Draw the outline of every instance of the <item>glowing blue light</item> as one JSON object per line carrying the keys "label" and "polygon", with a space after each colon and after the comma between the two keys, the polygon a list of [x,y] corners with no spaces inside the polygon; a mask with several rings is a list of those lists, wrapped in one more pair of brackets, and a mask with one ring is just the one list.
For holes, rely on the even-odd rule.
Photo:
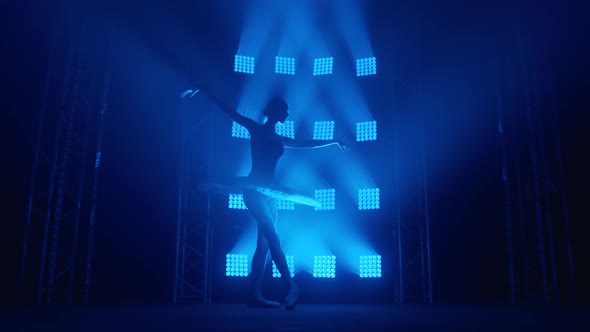
{"label": "glowing blue light", "polygon": [[318,58],[314,59],[313,75],[325,75],[332,74],[333,72],[333,57],[328,57],[324,58]]}
{"label": "glowing blue light", "polygon": [[236,72],[246,73],[250,74],[254,74],[255,62],[255,61],[254,57],[239,55],[235,55],[234,70]]}
{"label": "glowing blue light", "polygon": [[368,58],[356,59],[356,68],[357,76],[377,75],[376,74],[376,59],[375,57],[372,57]]}
{"label": "glowing blue light", "polygon": [[277,200],[277,208],[280,210],[294,210],[295,208],[295,203],[294,201],[282,200]]}
{"label": "glowing blue light", "polygon": [[370,188],[368,189],[359,189],[358,196],[358,206],[359,210],[378,209],[380,208],[380,192],[379,188]]}
{"label": "glowing blue light", "polygon": [[278,135],[287,137],[294,138],[295,134],[295,129],[294,122],[292,121],[286,121],[283,123],[277,123],[275,129]]}
{"label": "glowing blue light", "polygon": [[294,75],[295,73],[295,58],[283,57],[279,57],[278,55],[275,59],[275,72],[279,74],[283,74]]}
{"label": "glowing blue light", "polygon": [[320,203],[320,207],[314,207],[315,210],[334,210],[335,208],[335,189],[322,189],[320,190],[315,190],[315,200],[319,202]]}
{"label": "glowing blue light", "polygon": [[99,151],[96,153],[95,164],[95,168],[96,168],[100,167],[101,159],[101,151]]}
{"label": "glowing blue light", "polygon": [[335,278],[336,258],[335,256],[314,256],[313,277],[318,278]]}
{"label": "glowing blue light", "polygon": [[[291,277],[294,277],[294,271],[295,273],[294,264],[294,256],[286,256],[287,263],[290,273]],[[272,276],[277,278],[280,277],[281,277],[281,275],[276,266],[273,260],[272,267]]]}
{"label": "glowing blue light", "polygon": [[364,141],[377,140],[377,122],[375,121],[369,121],[367,122],[361,122],[356,124],[356,140],[359,141]]}
{"label": "glowing blue light", "polygon": [[372,255],[370,256],[360,256],[360,278],[381,278],[381,255]]}
{"label": "glowing blue light", "polygon": [[249,268],[248,255],[236,254],[226,254],[226,276],[233,277],[248,277]]}
{"label": "glowing blue light", "polygon": [[250,137],[248,130],[246,128],[235,122],[233,122],[232,125],[232,137],[242,138],[247,139],[251,138]]}
{"label": "glowing blue light", "polygon": [[332,140],[334,136],[334,121],[317,121],[314,124],[313,140]]}
{"label": "glowing blue light", "polygon": [[229,202],[228,207],[231,209],[243,209],[243,210],[247,209],[247,208],[243,200],[243,195],[241,194],[229,194]]}

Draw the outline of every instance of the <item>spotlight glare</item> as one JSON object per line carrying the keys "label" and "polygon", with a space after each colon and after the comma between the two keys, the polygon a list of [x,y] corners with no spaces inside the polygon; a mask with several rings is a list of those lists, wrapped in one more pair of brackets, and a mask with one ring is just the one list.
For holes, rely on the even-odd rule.
{"label": "spotlight glare", "polygon": [[332,255],[330,256],[314,256],[314,260],[313,275],[314,278],[335,278],[336,257]]}
{"label": "spotlight glare", "polygon": [[228,207],[231,209],[239,209],[243,210],[247,209],[247,208],[243,200],[243,195],[241,194],[229,194],[229,200]]}
{"label": "spotlight glare", "polygon": [[[290,273],[291,277],[294,277],[295,272],[294,265],[294,256],[286,256],[287,263]],[[272,263],[272,276],[276,278],[280,278],[282,276],[281,275],[276,266],[274,260]]]}
{"label": "spotlight glare", "polygon": [[328,57],[324,58],[318,58],[314,59],[313,74],[314,76],[321,75],[325,75],[332,74],[333,72],[333,57]]}
{"label": "spotlight glare", "polygon": [[380,192],[379,188],[369,188],[367,189],[359,189],[358,196],[358,210],[380,209]]}
{"label": "spotlight glare", "polygon": [[379,278],[382,276],[381,269],[381,255],[372,255],[370,256],[360,256],[360,278]]}
{"label": "spotlight glare", "polygon": [[377,122],[375,121],[369,121],[367,122],[361,122],[356,124],[356,138],[357,142],[364,141],[377,140]]}
{"label": "spotlight glare", "polygon": [[284,200],[277,200],[277,209],[280,210],[294,210],[295,208],[295,203],[294,201]]}
{"label": "spotlight glare", "polygon": [[239,124],[235,122],[233,122],[232,125],[232,137],[248,139],[250,139],[250,135],[247,129]]}
{"label": "spotlight glare", "polygon": [[335,208],[335,189],[322,189],[320,190],[315,190],[315,200],[319,202],[320,203],[320,207],[314,207],[315,210],[334,210]]}
{"label": "spotlight glare", "polygon": [[250,74],[254,74],[255,61],[254,57],[239,55],[235,55],[234,70],[236,72],[238,72]]}
{"label": "spotlight glare", "polygon": [[294,139],[295,135],[295,129],[294,122],[292,121],[286,121],[283,123],[277,123],[275,129],[278,135],[288,137]]}
{"label": "spotlight glare", "polygon": [[238,254],[226,254],[226,276],[233,277],[248,277],[248,255]]}
{"label": "spotlight glare", "polygon": [[334,136],[334,126],[335,122],[333,121],[317,121],[314,124],[313,140],[332,140]]}
{"label": "spotlight glare", "polygon": [[295,75],[295,58],[283,57],[279,57],[278,55],[275,59],[275,72],[279,74]]}
{"label": "spotlight glare", "polygon": [[370,58],[365,58],[357,59],[356,62],[356,68],[357,76],[377,75],[376,74],[376,58],[374,57],[368,57]]}

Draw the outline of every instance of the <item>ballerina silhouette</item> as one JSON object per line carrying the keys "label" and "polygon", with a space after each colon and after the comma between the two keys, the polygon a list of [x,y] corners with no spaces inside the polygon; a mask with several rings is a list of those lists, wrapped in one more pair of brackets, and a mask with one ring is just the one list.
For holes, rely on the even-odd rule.
{"label": "ballerina silhouette", "polygon": [[[252,167],[248,177],[248,183],[257,183],[265,188],[279,182],[275,177],[276,166],[285,148],[311,149],[336,145],[343,151],[349,151],[348,147],[339,140],[322,141],[314,140],[295,140],[288,137],[281,136],[276,133],[276,123],[284,123],[289,115],[289,106],[283,99],[271,99],[263,110],[266,121],[262,124],[240,114],[235,109],[213,95],[206,88],[195,91],[189,90],[183,93],[182,97],[191,94],[191,98],[197,92],[204,95],[223,111],[234,121],[247,129],[250,135]],[[249,307],[280,308],[280,303],[267,300],[262,296],[261,287],[267,256],[270,250],[271,257],[287,286],[288,290],[284,303],[287,310],[294,309],[299,296],[299,290],[289,271],[285,255],[281,247],[280,240],[275,227],[277,206],[275,197],[263,194],[260,190],[255,190],[250,186],[243,190],[243,199],[248,210],[257,221],[258,230],[257,245],[252,261],[252,270],[251,274],[252,288],[249,303]]]}

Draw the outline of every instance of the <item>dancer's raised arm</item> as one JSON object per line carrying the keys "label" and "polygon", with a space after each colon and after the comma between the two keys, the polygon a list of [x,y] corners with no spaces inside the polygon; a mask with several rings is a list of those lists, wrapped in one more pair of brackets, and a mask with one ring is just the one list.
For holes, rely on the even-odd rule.
{"label": "dancer's raised arm", "polygon": [[283,141],[285,147],[295,149],[313,149],[331,146],[332,145],[336,145],[343,151],[348,151],[349,147],[339,140],[295,140],[284,136]]}

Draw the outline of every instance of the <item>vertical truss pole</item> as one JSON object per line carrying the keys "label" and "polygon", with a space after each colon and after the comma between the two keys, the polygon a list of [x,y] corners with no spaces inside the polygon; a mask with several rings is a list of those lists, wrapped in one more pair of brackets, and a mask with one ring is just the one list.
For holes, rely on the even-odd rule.
{"label": "vertical truss pole", "polygon": [[523,69],[525,88],[525,111],[530,148],[530,160],[533,179],[535,207],[534,207],[537,242],[537,258],[540,270],[542,283],[543,297],[545,303],[549,303],[549,295],[545,247],[543,220],[541,202],[540,182],[539,177],[537,150],[537,146],[535,138],[535,129],[533,123],[533,108],[529,72],[532,69],[528,63],[523,63],[530,57],[524,56],[528,53],[524,51],[521,58],[523,65]]}
{"label": "vertical truss pole", "polygon": [[431,264],[430,241],[430,232],[429,227],[430,223],[428,193],[428,182],[426,168],[425,147],[425,143],[424,120],[422,107],[419,108],[420,115],[421,137],[421,172],[423,188],[422,189],[422,193],[424,196],[424,226],[425,238],[426,260],[426,272],[428,292],[427,303],[433,303],[432,284]]}
{"label": "vertical truss pole", "polygon": [[553,83],[549,85],[551,108],[551,118],[555,128],[553,138],[556,145],[559,173],[559,185],[561,194],[560,196],[562,207],[562,214],[565,230],[565,234],[567,246],[568,258],[568,264],[569,280],[572,297],[572,301],[576,301],[576,291],[573,256],[573,252],[569,216],[565,183],[565,174],[561,146],[558,111]]}
{"label": "vertical truss pole", "polygon": [[511,200],[510,181],[508,165],[507,140],[505,134],[504,124],[503,103],[502,80],[503,67],[500,62],[497,67],[497,100],[498,126],[498,131],[500,135],[502,156],[502,180],[504,185],[505,205],[505,213],[506,235],[507,240],[506,245],[507,254],[508,258],[507,262],[508,264],[507,268],[509,285],[509,299],[510,303],[514,303],[516,300],[516,288],[514,259],[513,238],[512,227],[513,229],[511,214],[512,216]]}
{"label": "vertical truss pole", "polygon": [[98,187],[100,171],[100,167],[102,163],[102,150],[104,131],[105,114],[109,109],[108,99],[109,99],[112,54],[112,45],[115,34],[114,26],[107,37],[105,72],[102,90],[101,105],[98,120],[98,124],[94,170],[91,186],[91,201],[89,222],[87,252],[85,274],[83,294],[83,303],[87,304],[89,300],[89,293],[91,282],[91,277],[93,258],[96,214]]}
{"label": "vertical truss pole", "polygon": [[399,167],[398,163],[399,153],[397,149],[397,143],[394,145],[396,148],[394,155],[394,167],[396,204],[396,229],[397,239],[394,234],[394,241],[396,241],[398,246],[398,265],[399,273],[398,277],[399,279],[397,287],[398,287],[398,291],[396,303],[404,304],[404,291],[403,272],[402,251],[401,220],[400,201],[399,178]]}

